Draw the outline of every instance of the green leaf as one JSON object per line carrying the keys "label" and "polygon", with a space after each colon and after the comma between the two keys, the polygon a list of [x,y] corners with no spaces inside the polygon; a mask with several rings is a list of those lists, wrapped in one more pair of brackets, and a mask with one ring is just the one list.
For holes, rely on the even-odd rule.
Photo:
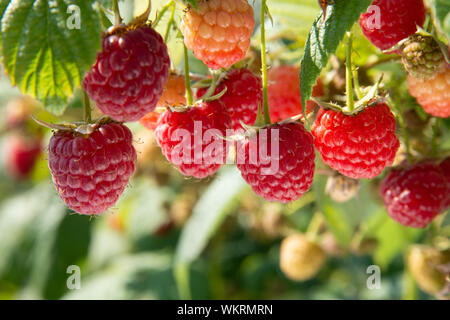
{"label": "green leaf", "polygon": [[227,170],[221,172],[199,200],[196,206],[193,210],[193,214],[188,221],[181,234],[179,242],[176,250],[175,259],[178,264],[188,264],[195,260],[206,246],[210,238],[224,220],[229,210],[230,206],[244,187],[245,183],[241,177],[239,171],[235,168]]}
{"label": "green leaf", "polygon": [[436,28],[437,28],[439,33],[446,37],[449,42],[450,40],[450,2],[447,0],[432,0],[428,2],[430,2],[430,6],[434,19]]}
{"label": "green leaf", "polygon": [[367,9],[372,0],[348,0],[344,1],[335,1],[334,5],[329,6],[326,20],[323,22],[323,13],[320,13],[313,24],[306,43],[300,71],[300,85],[302,105],[306,107],[306,100],[310,99],[313,87],[321,71],[326,65],[330,57],[336,50],[345,33],[352,28],[353,24],[358,20],[360,13]]}
{"label": "green leaf", "polygon": [[80,84],[85,71],[89,69],[94,61],[100,45],[100,36],[101,28],[99,15],[93,8],[94,0],[85,1],[69,0],[38,1],[32,0],[0,0],[1,32],[1,52],[5,69],[13,85],[18,86],[21,91],[31,95],[42,101],[48,110],[56,114],[61,114],[64,110],[67,99]]}

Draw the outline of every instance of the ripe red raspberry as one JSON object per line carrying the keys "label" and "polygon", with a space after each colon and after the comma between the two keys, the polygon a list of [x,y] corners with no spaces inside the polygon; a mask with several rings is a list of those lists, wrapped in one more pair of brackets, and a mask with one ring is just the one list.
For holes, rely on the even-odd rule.
{"label": "ripe red raspberry", "polygon": [[35,137],[28,137],[18,134],[14,134],[6,139],[4,148],[5,162],[7,173],[17,180],[22,180],[27,178],[30,174],[41,152],[41,143],[39,138]]}
{"label": "ripe red raspberry", "polygon": [[[282,65],[282,66],[271,68],[268,73],[268,101],[270,109],[270,117],[272,122],[280,121],[302,113],[302,109],[299,74],[299,68],[291,65]],[[325,93],[320,77],[313,89],[312,96],[315,97],[321,96]],[[307,101],[306,114],[312,111],[315,105],[314,101]]]}
{"label": "ripe red raspberry", "polygon": [[395,134],[395,119],[388,106],[384,103],[369,107],[357,114],[349,116],[337,111],[321,109],[312,127],[312,133],[315,138],[315,145],[317,149],[322,156],[323,161],[335,170],[346,176],[355,179],[366,178],[370,179],[380,174],[385,167],[391,165],[399,146],[399,142]]}
{"label": "ripe red raspberry", "polygon": [[177,166],[183,175],[198,178],[204,178],[216,172],[226,161],[227,154],[226,141],[222,138],[226,136],[226,130],[230,128],[231,124],[231,120],[223,105],[219,100],[208,102],[203,102],[198,104],[183,111],[176,111],[168,110],[161,114],[155,131],[155,137],[164,154],[168,161]]}
{"label": "ripe red raspberry", "polygon": [[447,182],[440,167],[432,162],[423,162],[418,164],[410,166],[404,169],[396,169],[391,171],[384,180],[380,186],[380,192],[389,215],[395,220],[403,225],[418,228],[422,228],[428,225],[435,216],[442,212],[445,208],[448,193]]}
{"label": "ripe red raspberry", "polygon": [[359,23],[365,36],[376,46],[382,50],[390,49],[400,41],[415,33],[417,29],[417,25],[423,27],[426,15],[426,11],[423,0],[374,0],[371,6],[376,6],[374,11],[370,6],[369,10],[360,17]]}
{"label": "ripe red raspberry", "polygon": [[84,78],[83,85],[90,98],[95,101],[101,111],[117,121],[137,121],[146,114],[154,110],[163,90],[163,87],[167,80],[170,64],[167,48],[161,36],[149,26],[145,25],[134,29],[125,27],[112,27],[103,38],[102,51],[98,54],[96,62]]}
{"label": "ripe red raspberry", "polygon": [[[165,108],[171,106],[179,106],[186,105],[185,92],[185,81],[184,76],[174,74],[170,74],[168,79],[164,88],[162,95],[157,104],[157,108]],[[140,119],[140,123],[149,129],[153,131],[156,127],[158,119],[161,113],[158,112],[150,112]]]}
{"label": "ripe red raspberry", "polygon": [[247,0],[202,0],[198,2],[198,11],[189,5],[180,24],[180,29],[183,34],[186,47],[193,51],[194,55],[212,69],[228,68],[233,64],[243,59],[250,45],[250,38],[254,28],[255,23],[253,13],[253,8],[248,4]]}
{"label": "ripe red raspberry", "polygon": [[[257,116],[258,106],[261,104],[262,94],[261,78],[250,71],[250,70],[244,68],[242,69],[234,69],[228,72],[225,79],[218,85],[215,91],[215,95],[223,91],[226,86],[227,90],[220,99],[224,104],[232,120],[232,128],[237,130],[242,128],[240,121],[249,125],[254,125]],[[199,98],[206,93],[207,89],[201,88],[203,89],[198,90],[197,95]]]}
{"label": "ripe red raspberry", "polygon": [[132,144],[132,134],[126,126],[115,123],[103,125],[89,135],[83,135],[76,133],[64,131],[57,131],[50,140],[49,149],[49,166],[55,186],[62,200],[72,209],[81,214],[100,214],[115,204],[119,197],[123,192],[135,169],[136,152]]}
{"label": "ripe red raspberry", "polygon": [[276,124],[259,130],[257,134],[249,138],[238,144],[236,164],[246,182],[251,186],[255,193],[269,201],[275,201],[286,203],[300,198],[308,189],[312,184],[315,165],[314,161],[315,155],[312,135],[306,131],[301,123],[295,122],[283,124]]}
{"label": "ripe red raspberry", "polygon": [[445,72],[436,74],[435,78],[424,80],[410,76],[408,76],[409,93],[416,98],[418,102],[428,114],[438,117],[445,118],[450,117],[450,67],[447,67]]}

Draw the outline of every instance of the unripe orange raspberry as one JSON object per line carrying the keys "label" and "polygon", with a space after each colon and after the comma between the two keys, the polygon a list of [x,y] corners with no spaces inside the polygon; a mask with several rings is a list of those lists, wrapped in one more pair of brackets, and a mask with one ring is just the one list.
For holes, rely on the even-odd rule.
{"label": "unripe orange raspberry", "polygon": [[450,67],[447,67],[445,72],[436,74],[434,78],[423,80],[412,76],[408,76],[409,93],[416,98],[418,102],[428,114],[430,114],[434,116],[443,118],[450,117]]}
{"label": "unripe orange raspberry", "polygon": [[321,268],[325,261],[325,254],[321,247],[307,239],[303,234],[292,234],[284,239],[281,244],[280,251],[280,268],[286,276],[292,280],[299,281],[304,281],[313,278]]}
{"label": "unripe orange raspberry", "polygon": [[253,8],[248,4],[247,0],[202,0],[198,2],[198,10],[189,6],[187,9],[180,25],[180,29],[183,34],[186,47],[193,51],[194,55],[212,69],[228,68],[233,64],[243,59],[250,45],[250,38],[254,28],[255,23],[253,13]]}

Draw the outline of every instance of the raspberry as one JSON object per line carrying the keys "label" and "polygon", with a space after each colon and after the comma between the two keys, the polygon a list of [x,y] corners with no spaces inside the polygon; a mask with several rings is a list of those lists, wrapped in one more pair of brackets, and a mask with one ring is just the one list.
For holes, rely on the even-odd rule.
{"label": "raspberry", "polygon": [[[166,108],[170,106],[179,106],[186,105],[185,92],[185,81],[184,76],[174,74],[170,74],[168,79],[164,88],[162,95],[157,104],[157,108]],[[155,130],[160,114],[159,112],[150,112],[140,119],[139,122],[150,130]]]}
{"label": "raspberry", "polygon": [[4,153],[6,158],[5,163],[7,173],[17,180],[24,180],[29,176],[41,152],[41,143],[39,138],[33,137],[28,137],[18,134],[14,134],[6,139]]}
{"label": "raspberry", "polygon": [[280,267],[284,274],[289,278],[296,281],[304,281],[313,278],[318,272],[324,264],[326,257],[324,252],[321,247],[307,239],[303,234],[291,234],[282,241],[280,249]]}
{"label": "raspberry", "polygon": [[[301,123],[295,122],[283,124],[276,124],[259,130],[258,133],[238,144],[236,164],[246,182],[251,186],[255,193],[269,201],[275,201],[286,203],[300,198],[308,189],[312,184],[315,165],[314,163],[315,155],[312,136],[306,131]],[[277,144],[274,148],[273,144]]]}
{"label": "raspberry", "polygon": [[445,72],[436,74],[434,78],[423,80],[412,76],[408,76],[408,81],[409,91],[412,96],[416,98],[418,102],[428,114],[438,117],[445,118],[450,117],[450,69],[448,66]]}
{"label": "raspberry", "polygon": [[383,50],[390,49],[400,41],[415,33],[417,29],[417,25],[423,27],[426,15],[426,11],[423,0],[374,0],[371,5],[376,6],[378,10],[371,10],[370,6],[368,11],[360,16],[359,23],[365,36],[377,47]]}
{"label": "raspberry", "polygon": [[50,140],[49,149],[49,166],[55,186],[62,200],[72,209],[81,214],[100,214],[115,204],[119,197],[123,192],[135,169],[136,152],[132,144],[132,135],[129,129],[123,125],[115,123],[109,123],[101,126],[90,135],[86,135],[65,131],[57,131]]}
{"label": "raspberry", "polygon": [[250,45],[250,38],[254,28],[255,23],[253,13],[253,8],[248,4],[247,0],[203,0],[198,2],[198,11],[189,5],[180,24],[180,29],[183,34],[186,47],[193,51],[195,57],[203,61],[209,68],[213,69],[228,68],[233,64],[243,59]]}
{"label": "raspberry", "polygon": [[383,181],[380,187],[380,192],[382,196],[389,215],[395,220],[403,225],[418,228],[422,228],[429,224],[433,218],[444,210],[447,198],[447,182],[440,167],[432,162],[423,162],[418,164],[410,166],[404,169],[396,169],[391,171]]}
{"label": "raspberry", "polygon": [[[282,65],[282,66],[271,68],[268,73],[268,101],[270,109],[270,117],[272,122],[280,121],[302,113],[302,107],[300,89],[299,68],[291,65]],[[312,97],[322,96],[324,92],[322,83],[319,77],[316,86],[313,87]],[[307,101],[306,113],[311,112],[315,105],[314,101]]]}
{"label": "raspberry", "polygon": [[366,178],[370,179],[380,174],[385,167],[391,165],[399,146],[399,142],[395,134],[395,119],[388,106],[384,102],[380,104],[368,107],[356,115],[346,115],[337,111],[321,109],[312,127],[312,133],[315,138],[315,145],[317,149],[322,156],[323,161],[335,170],[346,176],[355,179]]}
{"label": "raspberry", "polygon": [[447,65],[443,54],[439,45],[432,36],[425,36],[418,34],[414,34],[408,38],[408,40],[402,45],[402,61],[405,68],[409,74],[415,77],[424,79],[431,78],[437,73],[445,71]]}
{"label": "raspberry", "polygon": [[[226,74],[226,78],[218,85],[215,91],[215,95],[223,91],[226,86],[227,90],[220,99],[224,104],[232,120],[232,128],[237,130],[242,128],[240,121],[249,125],[254,125],[257,116],[258,108],[261,102],[262,94],[261,78],[257,76],[247,69],[234,69]],[[197,93],[198,97],[202,96],[206,93],[207,89],[200,89]]]}
{"label": "raspberry", "polygon": [[450,251],[440,251],[432,247],[420,245],[415,245],[409,251],[407,260],[409,269],[413,277],[416,281],[418,285],[423,291],[433,295],[437,294],[445,288],[446,281],[444,272],[441,272],[438,267],[450,263]]}
{"label": "raspberry", "polygon": [[112,27],[103,39],[102,50],[98,55],[95,63],[84,79],[83,85],[90,98],[95,101],[101,111],[117,121],[137,121],[146,114],[154,110],[161,95],[168,76],[170,61],[167,48],[161,36],[148,25],[129,30],[125,27]]}
{"label": "raspberry", "polygon": [[168,161],[176,165],[183,175],[198,178],[204,178],[215,173],[226,161],[227,154],[226,141],[221,138],[226,136],[226,130],[230,128],[231,120],[223,105],[219,100],[208,102],[202,102],[184,111],[176,111],[168,110],[161,114],[155,132],[156,139],[164,154]]}

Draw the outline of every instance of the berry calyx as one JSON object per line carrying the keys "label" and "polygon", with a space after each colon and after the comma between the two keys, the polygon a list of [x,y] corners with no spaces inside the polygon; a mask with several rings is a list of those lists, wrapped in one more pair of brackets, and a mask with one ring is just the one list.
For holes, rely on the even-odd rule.
{"label": "berry calyx", "polygon": [[385,167],[391,165],[394,159],[400,144],[398,139],[395,134],[395,119],[387,104],[383,103],[380,103],[367,107],[362,111],[354,115],[346,115],[338,111],[321,109],[312,127],[312,133],[315,138],[314,142],[317,149],[321,155],[324,162],[335,170],[348,177],[355,179],[365,178],[369,179],[373,178],[381,173]]}
{"label": "berry calyx", "polygon": [[250,185],[255,193],[269,201],[275,201],[285,203],[298,199],[308,190],[313,181],[315,152],[313,146],[313,139],[310,133],[306,131],[301,123],[297,122],[271,125],[265,128],[259,129],[257,133],[246,139],[238,144],[236,161],[236,165],[245,181]]}
{"label": "berry calyx", "polygon": [[54,184],[62,200],[75,212],[88,215],[99,215],[114,205],[124,190],[135,170],[136,152],[132,144],[132,133],[126,126],[116,123],[109,123],[98,126],[92,133],[84,135],[74,131],[62,130],[56,131],[50,140],[49,149],[49,166]]}
{"label": "berry calyx", "polygon": [[427,79],[421,79],[409,75],[407,79],[408,81],[409,91],[412,96],[416,98],[418,102],[428,114],[438,117],[445,118],[450,117],[450,67],[447,67],[444,72],[436,74],[433,78]]}
{"label": "berry calyx", "polygon": [[177,166],[183,175],[198,178],[204,178],[213,174],[226,162],[227,152],[227,142],[222,138],[227,136],[226,130],[231,127],[231,120],[220,100],[213,100],[215,101],[203,102],[193,106],[185,108],[179,111],[170,109],[161,114],[154,132],[157,142],[168,161]]}
{"label": "berry calyx", "polygon": [[[223,80],[216,87],[214,94],[220,94],[225,88],[227,89],[223,95],[219,98],[225,106],[231,118],[233,129],[237,130],[242,128],[241,122],[248,125],[253,125],[257,117],[258,108],[261,104],[262,95],[261,78],[247,69],[243,68],[241,69],[234,69],[228,72]],[[197,96],[200,98],[206,93],[207,89],[203,88],[197,91]]]}
{"label": "berry calyx", "polygon": [[280,267],[284,274],[290,279],[296,281],[303,281],[308,280],[314,277],[325,263],[326,257],[324,252],[321,247],[308,239],[305,235],[299,234],[291,234],[282,241],[280,249]]}
{"label": "berry calyx", "polygon": [[138,120],[148,113],[154,110],[161,95],[169,73],[170,61],[166,45],[160,35],[148,25],[138,26],[114,26],[109,29],[103,38],[102,45],[102,51],[98,54],[96,62],[83,80],[83,87],[89,96],[103,113],[117,121],[126,122]]}
{"label": "berry calyx", "polygon": [[362,14],[360,17],[359,23],[364,34],[374,45],[382,50],[386,50],[393,47],[402,40],[415,33],[418,26],[423,27],[426,15],[426,11],[423,0],[374,0],[366,13]]}
{"label": "berry calyx", "polygon": [[[268,101],[270,109],[270,116],[271,122],[276,122],[284,120],[297,115],[302,114],[302,106],[300,89],[299,68],[291,65],[282,65],[280,66],[271,68],[268,72]],[[324,93],[323,85],[319,77],[316,84],[313,88],[312,95],[314,97],[321,97]],[[306,110],[306,114],[312,111],[316,104],[312,101],[307,101]]]}
{"label": "berry calyx", "polygon": [[448,198],[448,191],[447,182],[441,168],[436,164],[432,162],[423,162],[418,164],[409,166],[405,168],[395,169],[388,174],[380,186],[380,192],[387,210],[391,217],[402,225],[417,228],[423,228],[429,224],[433,219],[437,215],[445,209]]}
{"label": "berry calyx", "polygon": [[402,45],[402,62],[407,72],[414,77],[424,79],[432,78],[437,73],[444,72],[447,67],[447,63],[439,45],[433,37],[418,34],[414,34],[407,39]]}
{"label": "berry calyx", "polygon": [[190,6],[186,10],[180,25],[181,31],[184,37],[184,42],[187,48],[193,51],[194,55],[212,69],[228,68],[233,64],[243,59],[250,45],[250,38],[255,25],[253,9],[246,0],[203,0],[198,2],[198,10]]}

